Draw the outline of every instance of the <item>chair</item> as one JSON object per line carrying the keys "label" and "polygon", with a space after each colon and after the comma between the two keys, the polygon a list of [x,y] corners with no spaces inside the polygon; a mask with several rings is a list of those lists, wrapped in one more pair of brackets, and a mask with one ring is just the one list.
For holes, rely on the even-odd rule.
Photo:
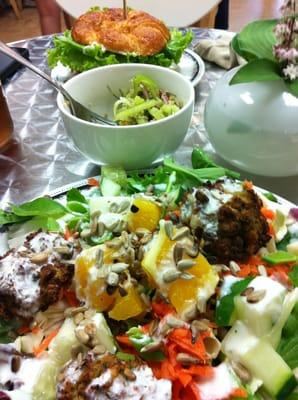
{"label": "chair", "polygon": [[22,2],[21,0],[9,0],[9,2],[17,18],[19,19],[21,18]]}
{"label": "chair", "polygon": [[[184,27],[194,25],[204,27],[214,27],[214,23],[217,10],[217,7],[221,0],[128,0],[127,5],[133,8],[143,10],[164,21],[168,26],[177,27]],[[62,9],[75,18],[79,16],[93,6],[108,7],[122,7],[122,0],[117,0],[56,0]]]}

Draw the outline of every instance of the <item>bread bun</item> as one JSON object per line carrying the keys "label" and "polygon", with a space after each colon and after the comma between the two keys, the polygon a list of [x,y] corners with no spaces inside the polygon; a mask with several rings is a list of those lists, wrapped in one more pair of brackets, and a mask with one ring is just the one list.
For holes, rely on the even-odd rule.
{"label": "bread bun", "polygon": [[77,19],[74,24],[72,30],[72,36],[75,42],[85,45],[89,45],[95,42],[101,44],[108,50],[117,53],[134,53],[141,56],[149,56],[160,52],[165,46],[170,37],[169,31],[163,22],[145,12],[129,9],[125,20],[123,14],[123,9],[119,8],[111,8],[100,11],[91,11],[84,14]]}

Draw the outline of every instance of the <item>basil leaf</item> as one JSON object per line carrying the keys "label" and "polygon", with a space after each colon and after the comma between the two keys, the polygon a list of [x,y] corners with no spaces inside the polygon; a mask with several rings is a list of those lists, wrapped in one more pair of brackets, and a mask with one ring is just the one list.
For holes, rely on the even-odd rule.
{"label": "basil leaf", "polygon": [[23,204],[18,206],[14,205],[11,205],[11,209],[14,214],[18,216],[26,217],[39,216],[53,216],[58,217],[62,216],[67,213],[67,209],[61,204],[56,201],[51,199],[47,197],[41,197],[29,202]]}
{"label": "basil leaf", "polygon": [[89,212],[89,207],[83,203],[78,201],[69,201],[67,204],[67,208],[68,208],[70,212],[82,214],[85,214]]}
{"label": "basil leaf", "polygon": [[3,225],[10,224],[14,223],[23,222],[29,219],[29,217],[24,217],[18,216],[10,212],[7,212],[0,210],[0,226]]}
{"label": "basil leaf", "polygon": [[163,352],[159,350],[149,353],[143,353],[142,354],[141,349],[147,345],[154,342],[150,336],[143,334],[143,333],[139,328],[135,327],[129,329],[127,333],[130,341],[138,352],[140,357],[145,360],[148,361],[161,361],[165,359],[165,356]]}
{"label": "basil leaf", "polygon": [[292,283],[294,287],[298,287],[298,264],[294,266],[293,267],[293,268],[289,274],[288,273],[289,278]]}
{"label": "basil leaf", "polygon": [[74,201],[82,203],[86,203],[87,205],[87,201],[86,199],[78,189],[74,188],[67,192],[66,199],[67,197],[67,202]]}
{"label": "basil leaf", "polygon": [[234,310],[234,298],[242,292],[249,284],[254,278],[253,277],[249,277],[237,282],[232,285],[230,289],[230,293],[224,296],[220,299],[218,304],[216,308],[215,319],[217,326],[229,326],[232,314]]}
{"label": "basil leaf", "polygon": [[273,19],[271,20],[259,20],[248,24],[233,38],[232,42],[232,46],[233,50],[247,61],[263,58],[273,61],[276,61],[272,49],[273,45],[276,43],[276,39],[273,30],[276,25],[278,21]]}
{"label": "basil leaf", "polygon": [[273,81],[282,79],[281,73],[278,65],[276,62],[264,59],[256,59],[249,62],[240,68],[236,73],[231,80],[229,84],[232,85],[242,83],[262,81]]}

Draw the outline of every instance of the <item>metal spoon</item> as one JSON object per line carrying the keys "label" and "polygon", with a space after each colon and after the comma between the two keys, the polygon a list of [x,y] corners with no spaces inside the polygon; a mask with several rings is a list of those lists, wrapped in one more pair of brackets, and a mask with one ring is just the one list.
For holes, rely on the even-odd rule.
{"label": "metal spoon", "polygon": [[4,43],[0,41],[0,51],[17,61],[44,79],[53,86],[56,90],[62,94],[67,101],[72,114],[77,117],[84,120],[95,123],[104,124],[113,126],[117,125],[117,123],[102,116],[94,112],[83,105],[74,99],[65,89],[62,85],[57,82],[52,80],[51,77],[35,66],[29,61],[23,57]]}

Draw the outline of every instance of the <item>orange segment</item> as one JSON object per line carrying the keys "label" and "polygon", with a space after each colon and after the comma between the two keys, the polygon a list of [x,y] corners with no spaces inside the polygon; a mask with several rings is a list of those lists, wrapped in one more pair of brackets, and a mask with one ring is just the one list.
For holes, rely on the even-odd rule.
{"label": "orange segment", "polygon": [[132,285],[128,290],[128,294],[122,298],[118,293],[115,304],[111,311],[108,313],[109,317],[119,321],[139,316],[141,314],[146,310],[146,308],[139,295],[135,288]]}
{"label": "orange segment", "polygon": [[194,276],[191,280],[186,280],[178,279],[170,283],[164,283],[162,279],[163,269],[175,268],[173,257],[173,249],[176,242],[169,239],[165,233],[163,224],[161,222],[161,228],[159,234],[155,237],[152,246],[143,259],[142,266],[146,273],[151,277],[162,292],[169,300],[179,314],[181,314],[192,306],[202,294],[207,296],[206,301],[213,292],[218,282],[218,276],[213,270],[211,266],[201,253],[195,258],[191,258],[185,254],[182,258],[194,260],[196,264],[191,268],[186,271]]}
{"label": "orange segment", "polygon": [[152,201],[142,198],[137,198],[133,200],[131,206],[131,210],[128,214],[128,227],[131,232],[135,232],[137,229],[144,228],[152,232],[156,229],[160,219],[161,213],[161,208],[157,204]]}
{"label": "orange segment", "polygon": [[104,250],[104,263],[108,264],[112,262],[112,258],[111,257],[113,250],[100,245],[82,251],[76,260],[75,269],[75,276],[77,295],[80,300],[86,301],[89,306],[99,311],[105,311],[111,308],[115,301],[116,294],[108,295],[105,290],[106,286],[104,279],[96,277],[96,260],[98,249],[100,248]]}

